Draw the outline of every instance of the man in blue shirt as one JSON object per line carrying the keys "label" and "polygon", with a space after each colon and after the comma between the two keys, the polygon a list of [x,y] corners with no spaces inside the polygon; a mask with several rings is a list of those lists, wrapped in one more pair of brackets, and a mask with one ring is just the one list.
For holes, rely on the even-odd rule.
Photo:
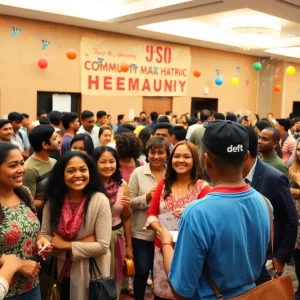
{"label": "man in blue shirt", "polygon": [[249,139],[246,130],[238,123],[230,121],[216,120],[206,125],[206,130],[202,139],[202,144],[200,152],[200,161],[204,176],[209,177],[214,186],[211,192],[201,200],[195,201],[186,207],[181,219],[178,238],[174,253],[172,245],[172,238],[165,228],[159,229],[158,234],[161,240],[165,271],[168,275],[174,296],[178,299],[217,299],[208,280],[208,276],[213,281],[225,298],[232,298],[242,294],[255,287],[255,281],[259,275],[264,261],[270,238],[270,219],[267,206],[263,196],[250,187],[244,182],[242,174],[243,164],[248,154]]}

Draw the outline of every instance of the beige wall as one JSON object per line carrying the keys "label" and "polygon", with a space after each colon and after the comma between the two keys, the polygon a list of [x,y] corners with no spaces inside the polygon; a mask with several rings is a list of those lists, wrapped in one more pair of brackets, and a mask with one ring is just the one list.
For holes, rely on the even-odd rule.
{"label": "beige wall", "polygon": [[285,101],[284,108],[285,108],[284,115],[287,116],[291,111],[292,113],[293,106],[293,102],[296,101],[300,101],[300,89],[299,91],[300,85],[300,64],[288,63],[287,62],[286,66],[292,65],[296,68],[296,72],[295,74],[291,76],[285,75],[285,94],[284,103]]}
{"label": "beige wall", "polygon": [[[79,53],[81,36],[90,34],[113,35],[110,33],[62,25],[4,16],[0,16],[6,23],[0,27],[0,112],[2,116],[13,110],[30,113],[33,120],[36,113],[37,91],[62,92],[80,92],[80,58],[73,61],[66,59],[65,52],[70,48],[75,48]],[[256,113],[256,108],[258,85],[258,73],[252,70],[252,65],[257,59],[249,56],[200,48],[191,47],[192,61],[192,68],[199,68],[203,74],[199,79],[190,74],[188,94],[184,97],[174,97],[173,104],[173,111],[178,114],[189,111],[191,106],[191,97],[219,98],[219,111],[223,112],[230,111],[236,112],[246,109]],[[114,116],[122,112],[127,113],[130,108],[135,109],[136,116],[142,109],[142,97],[128,97],[86,96],[82,95],[82,110],[89,109],[95,112],[100,109],[105,110]],[[216,69],[220,69],[224,80],[224,85],[219,87],[214,84]],[[47,69],[41,71],[37,66],[37,61],[41,58],[48,59],[49,65]],[[230,78],[234,76],[240,76],[240,84],[237,88],[230,85]],[[11,26],[16,26],[23,31],[13,39],[11,35]],[[41,47],[41,38],[51,42],[49,48],[43,51]],[[209,95],[204,95],[204,87],[210,88]],[[237,65],[242,69],[239,75],[236,69]],[[244,83],[249,80],[249,87]],[[30,41],[28,35],[33,35]]]}

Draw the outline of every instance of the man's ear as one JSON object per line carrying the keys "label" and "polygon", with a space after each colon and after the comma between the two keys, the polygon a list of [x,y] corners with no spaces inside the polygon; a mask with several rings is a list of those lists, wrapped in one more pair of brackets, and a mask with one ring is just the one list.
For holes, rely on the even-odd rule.
{"label": "man's ear", "polygon": [[48,148],[48,144],[45,142],[42,143],[43,150],[47,150]]}

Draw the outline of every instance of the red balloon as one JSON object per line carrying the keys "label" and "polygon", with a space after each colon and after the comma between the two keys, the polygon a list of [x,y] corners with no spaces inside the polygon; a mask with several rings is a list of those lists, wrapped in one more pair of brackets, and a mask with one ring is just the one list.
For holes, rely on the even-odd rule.
{"label": "red balloon", "polygon": [[196,68],[193,72],[193,75],[196,77],[200,77],[201,76],[201,72],[197,69]]}
{"label": "red balloon", "polygon": [[67,58],[71,60],[72,60],[76,59],[77,55],[77,52],[73,49],[69,49],[66,53]]}
{"label": "red balloon", "polygon": [[47,68],[48,64],[48,61],[44,59],[40,59],[38,62],[38,66],[42,69],[43,69]]}
{"label": "red balloon", "polygon": [[129,64],[125,63],[121,63],[120,68],[121,72],[127,72],[128,71],[130,67]]}
{"label": "red balloon", "polygon": [[274,86],[274,92],[281,92],[281,86],[277,84],[277,85]]}

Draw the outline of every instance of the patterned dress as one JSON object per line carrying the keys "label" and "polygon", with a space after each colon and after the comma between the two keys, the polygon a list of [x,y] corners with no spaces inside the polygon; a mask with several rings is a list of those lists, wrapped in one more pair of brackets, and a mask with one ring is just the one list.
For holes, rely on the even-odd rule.
{"label": "patterned dress", "polygon": [[[200,198],[199,196],[203,197],[209,192],[211,188],[206,182],[202,180],[198,180],[193,187],[186,196],[178,197],[174,196],[171,192],[164,200],[163,196],[164,192],[164,187],[160,197],[159,210],[159,214],[163,214],[165,213],[174,211],[176,209],[181,208],[185,205],[191,202]],[[154,287],[153,291],[155,295],[161,298],[171,299],[175,299],[170,288],[168,279],[164,270],[163,257],[160,248],[155,245],[154,263],[153,270],[153,275]],[[147,220],[151,222],[152,217],[148,217]]]}
{"label": "patterned dress", "polygon": [[[20,259],[27,260],[33,260],[36,252],[35,245],[37,236],[40,230],[40,225],[37,217],[25,203],[21,201],[19,205],[12,207],[2,206],[5,216],[4,220],[0,226],[0,254],[16,254]],[[12,279],[7,297],[18,295],[27,292],[36,286],[37,282],[36,278],[33,278],[16,273]]]}

